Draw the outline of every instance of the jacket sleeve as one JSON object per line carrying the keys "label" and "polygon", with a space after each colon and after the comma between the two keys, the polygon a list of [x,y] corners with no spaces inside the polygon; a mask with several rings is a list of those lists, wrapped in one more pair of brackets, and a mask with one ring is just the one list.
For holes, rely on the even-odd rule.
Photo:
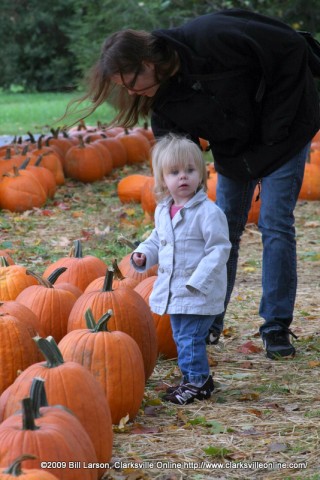
{"label": "jacket sleeve", "polygon": [[188,281],[186,286],[191,290],[194,288],[207,295],[211,290],[213,285],[219,289],[219,285],[215,285],[215,279],[222,277],[219,275],[224,269],[226,274],[226,264],[229,257],[231,246],[229,239],[229,233],[227,221],[224,213],[216,206],[216,211],[201,222],[203,226],[202,231],[203,237],[205,241],[205,248],[204,246],[205,255],[199,263],[196,269],[192,274]]}
{"label": "jacket sleeve", "polygon": [[[130,260],[131,265],[139,272],[143,272],[147,270],[154,265],[158,263],[159,239],[156,228],[154,229],[148,238],[137,247],[132,254]],[[146,264],[141,267],[137,266],[132,260],[132,255],[137,252],[146,255]]]}

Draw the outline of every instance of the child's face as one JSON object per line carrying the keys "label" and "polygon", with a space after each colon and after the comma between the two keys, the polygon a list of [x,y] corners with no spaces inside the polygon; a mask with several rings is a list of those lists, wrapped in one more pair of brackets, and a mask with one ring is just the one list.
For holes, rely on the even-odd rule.
{"label": "child's face", "polygon": [[173,167],[166,171],[163,176],[164,177],[164,181],[176,205],[183,205],[189,201],[194,195],[200,183],[200,175],[195,165],[194,160],[191,159],[186,167],[181,166],[177,167]]}

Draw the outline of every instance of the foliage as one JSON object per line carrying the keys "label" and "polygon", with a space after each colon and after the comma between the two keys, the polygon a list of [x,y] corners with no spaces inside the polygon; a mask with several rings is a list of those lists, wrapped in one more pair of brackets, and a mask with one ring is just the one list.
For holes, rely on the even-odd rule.
{"label": "foliage", "polygon": [[2,0],[0,23],[0,46],[2,54],[2,74],[0,80],[0,88],[12,90],[62,91],[75,88],[81,78],[98,56],[104,38],[115,31],[126,28],[150,30],[176,26],[189,19],[224,8],[244,8],[281,19],[295,28],[308,30],[320,37],[320,11],[317,7],[318,0],[153,0],[147,1],[125,0],[97,0],[89,2],[85,0],[56,0],[52,2],[43,2],[39,0]]}
{"label": "foliage", "polygon": [[52,2],[41,2],[37,0],[6,0],[1,2],[0,33],[0,43],[2,55],[2,65],[1,86],[8,89],[11,85],[23,87],[24,89],[42,91],[59,91],[70,88],[70,82],[76,73],[75,57],[67,47],[69,42],[66,32],[69,23],[69,19],[73,17],[73,0],[56,0]]}

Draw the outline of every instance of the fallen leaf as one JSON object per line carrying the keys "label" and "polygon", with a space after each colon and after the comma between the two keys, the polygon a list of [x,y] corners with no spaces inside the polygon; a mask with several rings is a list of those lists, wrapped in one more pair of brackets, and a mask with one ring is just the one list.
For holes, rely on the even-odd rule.
{"label": "fallen leaf", "polygon": [[260,396],[258,393],[254,392],[246,392],[237,399],[240,401],[248,401],[257,400],[261,397]]}
{"label": "fallen leaf", "polygon": [[149,427],[138,423],[134,423],[131,429],[131,433],[134,434],[153,434],[158,433],[161,431],[160,427],[152,426]]}
{"label": "fallen leaf", "polygon": [[237,350],[238,352],[246,354],[254,353],[258,353],[262,351],[262,348],[254,344],[252,341],[249,341],[239,346]]}

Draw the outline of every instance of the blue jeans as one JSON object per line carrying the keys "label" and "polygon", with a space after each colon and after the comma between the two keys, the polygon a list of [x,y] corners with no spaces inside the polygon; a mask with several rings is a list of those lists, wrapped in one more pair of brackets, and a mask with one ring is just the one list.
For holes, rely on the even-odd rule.
{"label": "blue jeans", "polygon": [[182,374],[184,383],[190,383],[197,386],[202,386],[207,379],[210,372],[207,355],[206,346],[206,339],[208,335],[209,329],[213,322],[215,316],[177,314],[170,314],[170,318],[174,341],[176,343],[178,355],[178,364]]}
{"label": "blue jeans", "polygon": [[[297,284],[296,243],[294,221],[294,211],[303,179],[305,164],[310,146],[308,143],[299,153],[277,170],[261,179],[261,205],[258,226],[262,236],[263,253],[262,264],[262,296],[259,311],[260,316],[264,319],[264,323],[260,328],[260,333],[288,328],[293,319],[293,314]],[[232,246],[227,266],[228,278],[228,285],[225,303],[226,311],[235,282],[237,267],[240,239],[245,227],[254,191],[259,180],[254,180],[246,182],[237,181],[218,174],[217,193],[217,204],[225,213],[228,220],[230,239]],[[218,316],[211,327],[218,331],[222,331],[224,313]]]}

